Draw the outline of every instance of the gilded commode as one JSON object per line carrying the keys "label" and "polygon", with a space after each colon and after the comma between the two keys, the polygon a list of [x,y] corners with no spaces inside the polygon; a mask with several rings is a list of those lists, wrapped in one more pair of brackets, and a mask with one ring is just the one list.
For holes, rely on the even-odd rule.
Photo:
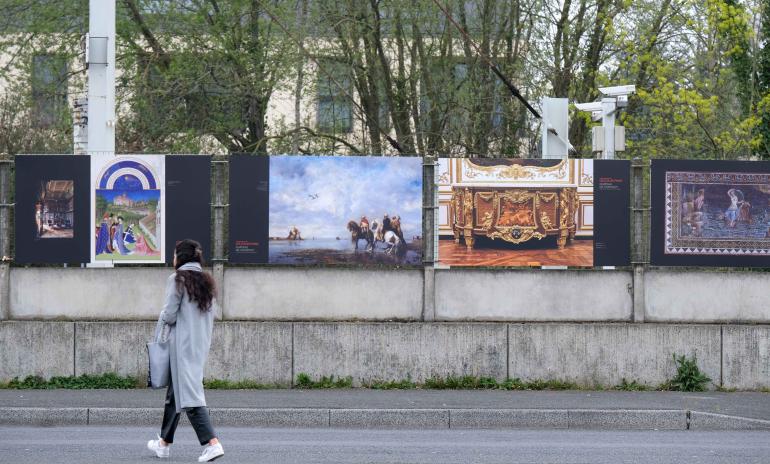
{"label": "gilded commode", "polygon": [[[452,227],[456,244],[462,239],[468,248],[473,248],[476,237],[482,236],[494,240],[498,239],[517,244],[533,240],[541,240],[550,236],[556,237],[557,247],[562,248],[575,237],[578,202],[577,185],[574,181],[568,160],[554,161],[549,165],[538,165],[543,160],[501,160],[465,159],[465,179],[452,185],[451,209],[453,218]],[[480,182],[473,182],[476,177]]]}

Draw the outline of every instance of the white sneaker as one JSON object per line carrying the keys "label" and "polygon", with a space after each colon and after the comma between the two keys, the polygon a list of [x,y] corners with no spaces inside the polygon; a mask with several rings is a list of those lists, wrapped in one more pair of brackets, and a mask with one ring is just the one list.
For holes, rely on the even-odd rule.
{"label": "white sneaker", "polygon": [[170,454],[170,450],[168,445],[163,447],[160,443],[161,439],[159,435],[156,440],[150,440],[147,444],[147,448],[155,453],[158,458],[168,458]]}
{"label": "white sneaker", "polygon": [[213,461],[218,458],[224,455],[223,447],[222,447],[221,443],[218,443],[214,445],[206,445],[201,455],[198,459],[198,462],[208,462]]}

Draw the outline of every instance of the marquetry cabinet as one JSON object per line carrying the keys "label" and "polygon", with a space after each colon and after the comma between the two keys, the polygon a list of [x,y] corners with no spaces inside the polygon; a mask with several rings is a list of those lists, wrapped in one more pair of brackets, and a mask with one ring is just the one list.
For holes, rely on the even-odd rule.
{"label": "marquetry cabinet", "polygon": [[451,204],[453,220],[452,226],[455,242],[463,241],[469,249],[473,248],[476,236],[518,244],[532,240],[541,240],[550,236],[556,237],[556,245],[561,249],[574,238],[576,230],[575,218],[578,207],[577,187],[572,186],[500,185],[476,185],[466,184],[452,186]]}

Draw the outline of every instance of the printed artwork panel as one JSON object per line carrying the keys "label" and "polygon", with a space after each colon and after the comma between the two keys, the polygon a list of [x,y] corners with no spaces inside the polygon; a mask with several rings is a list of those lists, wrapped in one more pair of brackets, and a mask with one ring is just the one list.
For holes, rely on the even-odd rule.
{"label": "printed artwork panel", "polygon": [[69,180],[44,180],[39,182],[39,193],[35,205],[35,218],[36,222],[35,239],[68,238],[74,238],[74,180]]}
{"label": "printed artwork panel", "polygon": [[652,263],[662,265],[762,266],[770,265],[770,163],[765,162],[680,160],[654,160],[652,166]]}
{"label": "printed artwork panel", "polygon": [[269,195],[269,262],[277,264],[369,264],[422,265],[422,159],[415,157],[272,156],[270,160]]}
{"label": "printed artwork panel", "polygon": [[15,222],[15,261],[19,263],[41,264],[46,263],[83,263],[89,261],[89,169],[90,157],[83,155],[17,155],[15,166],[16,211]]}
{"label": "printed artwork panel", "polygon": [[449,210],[453,213],[448,225],[439,230],[439,264],[446,266],[494,266],[527,267],[558,266],[586,267],[627,265],[629,261],[629,163],[621,161],[466,158],[460,159],[444,158],[439,161],[441,176],[437,176],[436,183],[450,199]]}
{"label": "printed artwork panel", "polygon": [[92,262],[110,262],[143,263],[164,262],[164,241],[165,184],[164,173],[165,157],[161,155],[136,155],[132,156],[92,156],[93,215]]}

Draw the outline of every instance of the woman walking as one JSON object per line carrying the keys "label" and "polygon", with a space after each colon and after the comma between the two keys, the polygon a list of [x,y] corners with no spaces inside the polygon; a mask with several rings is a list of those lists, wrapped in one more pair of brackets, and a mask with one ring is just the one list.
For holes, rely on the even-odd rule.
{"label": "woman walking", "polygon": [[169,458],[169,447],[173,442],[181,411],[185,410],[201,444],[206,446],[197,461],[202,462],[212,461],[222,456],[224,452],[211,424],[205,400],[203,384],[203,373],[209,350],[215,313],[213,302],[215,295],[215,284],[212,277],[202,270],[202,250],[198,241],[184,240],[175,245],[174,265],[176,272],[167,279],[164,308],[160,317],[171,327],[168,337],[170,348],[171,380],[167,390],[161,433],[156,440],[150,440],[146,446],[160,458]]}

